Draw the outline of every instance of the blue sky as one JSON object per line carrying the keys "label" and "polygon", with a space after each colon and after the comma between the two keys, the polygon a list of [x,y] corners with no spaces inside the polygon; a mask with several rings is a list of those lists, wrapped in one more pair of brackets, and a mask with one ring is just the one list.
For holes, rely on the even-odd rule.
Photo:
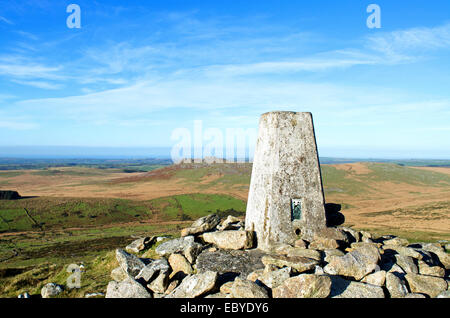
{"label": "blue sky", "polygon": [[[254,0],[202,1],[185,0],[143,1],[50,1],[7,1],[0,2],[0,147],[21,146],[172,147],[171,136],[173,129],[184,127],[192,130],[194,120],[202,120],[204,128],[257,128],[259,114],[274,110],[311,111],[314,116],[320,156],[400,158],[450,158],[450,1],[258,1]],[[382,27],[377,29],[366,28],[367,6],[376,2],[381,8]],[[73,2],[81,7],[81,29],[68,29],[66,7]]]}

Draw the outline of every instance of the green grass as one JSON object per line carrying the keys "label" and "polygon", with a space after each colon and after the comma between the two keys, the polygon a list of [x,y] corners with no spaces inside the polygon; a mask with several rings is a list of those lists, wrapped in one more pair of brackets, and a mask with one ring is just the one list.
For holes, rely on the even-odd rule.
{"label": "green grass", "polygon": [[[187,194],[155,199],[147,201],[137,201],[121,199],[65,198],[39,197],[11,201],[5,200],[0,200],[0,232],[39,230],[39,226],[46,230],[61,229],[75,227],[95,227],[118,223],[138,221],[146,221],[157,215],[166,220],[179,220],[194,219],[212,213],[231,210],[244,213],[246,207],[245,202],[227,195],[211,194]],[[26,208],[38,225],[34,224],[33,220],[26,215]]]}
{"label": "green grass", "polygon": [[[4,237],[0,239],[0,260],[5,260],[0,263],[0,268],[15,266],[28,266],[41,263],[46,261],[50,261],[63,264],[69,261],[79,261],[90,255],[94,255],[98,252],[125,246],[133,240],[132,235],[139,235],[148,236],[169,233],[173,235],[179,232],[180,226],[176,224],[161,225],[159,224],[143,224],[141,225],[127,226],[119,225],[114,227],[108,228],[86,229],[67,231],[21,234]],[[17,256],[13,258],[8,258],[13,255],[14,250],[18,252]]]}
{"label": "green grass", "polygon": [[23,172],[11,171],[0,171],[0,178],[10,178],[19,176],[23,174]]}
{"label": "green grass", "polygon": [[160,210],[163,214],[172,218],[176,218],[184,220],[192,220],[213,213],[223,213],[229,211],[236,213],[244,213],[246,208],[246,202],[227,195],[211,194],[186,194],[184,195],[179,195],[168,197],[160,198],[152,200],[153,206]]}
{"label": "green grass", "polygon": [[109,275],[112,269],[117,266],[114,252],[115,248],[123,248],[135,239],[130,236],[146,236],[159,235],[178,236],[181,226],[176,224],[163,225],[153,224],[144,224],[132,226],[121,226],[99,229],[85,229],[72,231],[37,233],[31,233],[23,235],[15,235],[0,239],[0,260],[11,254],[12,249],[19,252],[17,256],[0,263],[0,297],[16,297],[21,293],[39,294],[42,287],[47,283],[52,282],[65,285],[70,273],[67,272],[67,266],[71,264],[82,264],[86,267],[81,277],[81,289],[66,290],[58,297],[84,297],[84,293],[105,292],[106,286],[111,279]]}
{"label": "green grass", "polygon": [[343,193],[353,195],[357,195],[364,194],[370,191],[371,188],[362,180],[358,180],[354,178],[349,178],[349,173],[346,171],[338,169],[332,166],[325,165],[321,167],[322,176],[324,185],[324,190],[325,194],[334,193]]}
{"label": "green grass", "polygon": [[326,165],[321,166],[325,194],[336,193],[343,193],[353,195],[366,195],[374,189],[368,185],[372,182],[381,182],[404,183],[412,185],[432,187],[450,187],[450,176],[443,173],[422,170],[389,163],[366,163],[370,172],[363,174],[358,174],[336,168],[332,166]]}
{"label": "green grass", "polygon": [[186,169],[182,169],[176,170],[174,177],[182,178],[189,182],[193,183],[197,183],[201,181],[201,179],[209,175],[223,175],[215,181],[207,184],[212,185],[220,183],[223,184],[247,184],[250,182],[251,168],[251,164],[246,164],[222,164],[206,165],[200,164],[197,166],[189,166],[190,168]]}
{"label": "green grass", "polygon": [[450,186],[450,176],[446,174],[437,172],[423,170],[392,164],[380,164],[368,163],[368,168],[373,171],[366,177],[370,180],[377,181],[387,181],[397,183],[405,183],[413,185],[437,187],[445,186],[446,187]]}
{"label": "green grass", "polygon": [[101,226],[107,224],[130,221],[135,221],[147,219],[153,215],[148,202],[143,202],[119,199],[92,199],[39,197],[12,201],[0,200],[0,232],[9,231],[21,231],[34,229],[33,224],[27,216],[24,210],[26,208],[35,220],[47,230],[73,227],[96,226]]}
{"label": "green grass", "polygon": [[[84,269],[80,277],[81,288],[75,288],[71,289],[67,287],[67,280],[71,274],[67,270],[69,264],[56,264],[49,262],[45,262],[39,265],[5,270],[0,270],[0,295],[3,297],[15,298],[19,294],[27,292],[32,295],[39,295],[41,290],[44,285],[51,282],[65,286],[64,292],[57,296],[59,298],[83,298],[86,293],[100,292],[105,293],[107,284],[111,280],[110,275],[111,271],[117,264],[113,250],[106,252],[98,252],[96,257],[87,258],[83,261]],[[77,266],[81,263],[75,263]]]}

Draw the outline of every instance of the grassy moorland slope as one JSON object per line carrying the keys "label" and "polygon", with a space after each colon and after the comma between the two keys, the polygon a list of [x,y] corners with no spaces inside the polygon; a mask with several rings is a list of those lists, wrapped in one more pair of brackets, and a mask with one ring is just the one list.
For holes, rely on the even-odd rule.
{"label": "grassy moorland slope", "polygon": [[[125,222],[184,220],[193,219],[211,212],[233,210],[244,213],[251,173],[251,164],[219,164],[213,165],[185,164],[165,167],[144,173],[125,173],[112,169],[70,167],[46,169],[44,176],[40,170],[0,171],[0,188],[15,190],[31,198],[9,202],[0,202],[0,231],[21,231],[42,226],[47,229],[70,227],[92,227]],[[434,239],[436,232],[445,235],[449,233],[450,168],[411,167],[388,163],[349,163],[351,164],[322,165],[322,171],[326,201],[342,204],[348,225],[358,228],[395,231],[428,232]],[[24,211],[25,207],[35,219],[34,225]]]}

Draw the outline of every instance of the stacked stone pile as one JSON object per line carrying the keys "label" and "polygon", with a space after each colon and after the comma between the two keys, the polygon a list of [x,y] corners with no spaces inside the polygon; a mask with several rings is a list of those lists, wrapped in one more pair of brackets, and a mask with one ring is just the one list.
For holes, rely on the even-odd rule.
{"label": "stacked stone pile", "polygon": [[148,249],[160,239],[155,237],[138,239],[123,250],[116,250],[116,257],[119,264],[111,273],[112,281],[108,284],[106,298],[193,298],[197,297],[214,298],[383,298],[424,298],[433,297],[446,298],[450,297],[449,284],[450,256],[445,249],[449,242],[410,244],[407,240],[393,236],[373,237],[370,233],[343,227],[328,228],[318,234],[309,242],[300,238],[292,245],[282,244],[274,246],[267,252],[255,248],[255,236],[253,232],[246,231],[242,219],[231,216],[223,219],[214,214],[199,219],[188,228],[182,230],[180,238],[166,240],[155,248],[158,259],[140,258],[134,254]]}

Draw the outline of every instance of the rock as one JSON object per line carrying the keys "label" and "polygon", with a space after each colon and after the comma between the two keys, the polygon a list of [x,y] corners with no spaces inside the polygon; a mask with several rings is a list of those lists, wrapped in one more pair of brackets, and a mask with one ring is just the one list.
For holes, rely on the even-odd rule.
{"label": "rock", "polygon": [[116,252],[116,258],[120,266],[124,272],[133,277],[135,277],[145,266],[144,262],[133,254],[130,254],[121,249],[117,249]]}
{"label": "rock", "polygon": [[101,298],[105,296],[105,294],[100,292],[96,293],[91,293],[85,294],[85,298]]}
{"label": "rock", "polygon": [[431,276],[427,276],[410,273],[408,273],[405,277],[409,285],[411,292],[418,293],[422,293],[428,295],[433,298],[439,295],[443,291],[447,290],[447,283],[444,279],[436,277]]}
{"label": "rock", "polygon": [[211,294],[204,297],[205,298],[217,298],[221,299],[226,298],[230,298],[231,295],[230,294],[216,293],[215,294]]}
{"label": "rock", "polygon": [[324,256],[324,261],[328,263],[330,259],[330,256],[343,256],[346,254],[340,250],[336,249],[326,249],[324,250],[323,250],[325,257]]}
{"label": "rock", "polygon": [[445,252],[441,252],[436,254],[439,258],[439,260],[441,263],[445,268],[445,269],[450,270],[450,254],[449,254]]}
{"label": "rock", "polygon": [[217,232],[209,232],[202,235],[203,240],[208,243],[211,243],[222,249],[231,249],[235,250],[244,249],[251,249],[254,245],[254,232],[250,231],[221,231]]}
{"label": "rock", "polygon": [[136,240],[129,244],[125,249],[127,252],[134,253],[139,253],[139,252],[144,250],[154,243],[156,239],[155,237],[144,237]]}
{"label": "rock", "polygon": [[351,244],[351,249],[350,247],[349,251],[355,250],[359,248],[374,247],[380,250],[380,248],[382,245],[383,244],[372,242],[355,242]]}
{"label": "rock", "polygon": [[186,249],[191,246],[195,245],[194,238],[194,236],[185,236],[187,237],[183,237],[171,240],[163,243],[156,248],[155,251],[158,255],[163,256],[169,256],[170,254],[183,252]]}
{"label": "rock", "polygon": [[407,287],[406,284],[403,279],[399,278],[401,276],[394,273],[387,273],[386,276],[386,287],[389,293],[391,298],[402,298],[406,296],[409,292]]}
{"label": "rock", "polygon": [[445,269],[439,266],[431,266],[429,265],[425,262],[421,260],[418,261],[419,269],[419,273],[422,275],[434,276],[439,277],[445,277]]}
{"label": "rock", "polygon": [[371,233],[366,231],[361,231],[359,232],[361,236],[361,240],[365,238],[372,239],[373,237]]}
{"label": "rock", "polygon": [[351,241],[356,242],[360,242],[361,240],[362,235],[357,231],[351,228],[345,227],[341,227],[341,229],[349,235],[351,236]]}
{"label": "rock", "polygon": [[331,279],[327,276],[322,276],[311,274],[301,274],[301,275],[289,278],[290,279],[285,280],[283,284],[273,289],[272,293],[274,298],[326,298],[330,294],[331,288]]}
{"label": "rock", "polygon": [[197,243],[193,243],[189,245],[183,250],[183,253],[186,258],[189,262],[189,263],[194,264],[197,257],[201,252],[203,248],[203,247],[201,244]]}
{"label": "rock", "polygon": [[249,280],[255,282],[260,279],[261,276],[265,273],[265,269],[261,269],[254,271],[247,275],[247,280]]}
{"label": "rock", "polygon": [[172,280],[167,287],[164,293],[166,295],[170,294],[179,284],[179,281],[177,280]]}
{"label": "rock", "polygon": [[296,248],[292,248],[287,254],[288,257],[298,257],[296,256],[310,258],[319,261],[321,261],[322,257],[320,252],[316,250],[312,249],[306,249]]}
{"label": "rock", "polygon": [[371,274],[370,274],[362,279],[361,282],[366,283],[377,286],[382,286],[385,284],[387,271],[381,270]]}
{"label": "rock", "polygon": [[280,268],[285,267],[285,266],[290,267],[300,273],[310,270],[314,269],[318,262],[316,260],[304,257],[290,257],[282,255],[267,255],[262,257],[262,263],[265,265],[271,264],[276,266]]}
{"label": "rock", "polygon": [[238,227],[242,223],[240,219],[231,215],[230,215],[223,221],[224,222],[217,227],[217,229],[220,231],[229,230],[233,230],[237,229],[232,225],[238,223]]}
{"label": "rock", "polygon": [[310,258],[320,261],[322,258],[321,254],[319,251],[312,249],[306,249],[293,247],[289,245],[285,244],[279,246],[275,248],[275,252],[278,254],[285,255],[289,257],[294,257],[298,256]]}
{"label": "rock", "polygon": [[400,255],[395,255],[396,261],[397,264],[402,268],[405,273],[412,273],[417,274],[418,272],[418,268],[415,263],[413,258],[408,256]]}
{"label": "rock", "polygon": [[422,259],[423,257],[421,253],[420,253],[416,250],[412,248],[401,246],[394,246],[390,245],[386,246],[386,245],[381,248],[387,252],[390,250],[394,251],[398,254],[405,256],[408,256],[417,259]]}
{"label": "rock", "polygon": [[389,272],[393,273],[396,272],[400,274],[404,274],[405,273],[401,267],[395,263],[396,261],[395,255],[389,254],[383,254],[382,257],[380,264],[380,269]]}
{"label": "rock", "polygon": [[270,252],[283,255],[287,255],[288,252],[294,248],[293,246],[288,244],[283,243],[281,244],[273,244],[270,250]]}
{"label": "rock", "polygon": [[234,281],[230,281],[224,284],[220,287],[220,293],[225,294],[231,294],[232,292],[232,287],[234,283]]}
{"label": "rock", "polygon": [[220,217],[214,214],[213,214],[201,218],[197,220],[188,228],[182,230],[181,232],[181,236],[184,237],[190,235],[199,234],[214,229],[220,222]]}
{"label": "rock", "polygon": [[153,261],[141,269],[141,270],[135,277],[136,280],[142,279],[146,282],[150,282],[155,275],[159,272],[159,273],[164,272],[168,272],[170,269],[169,265],[166,259],[162,258],[163,259],[158,259]]}
{"label": "rock", "polygon": [[407,246],[409,243],[409,241],[405,239],[397,237],[395,237],[384,241],[383,243],[384,245],[397,246]]}
{"label": "rock", "polygon": [[47,283],[41,290],[41,294],[42,298],[50,298],[54,297],[58,295],[63,291],[63,287],[60,285],[53,283]]}
{"label": "rock", "polygon": [[170,276],[171,279],[175,274],[179,272],[183,272],[187,275],[192,274],[194,271],[191,265],[188,261],[183,255],[179,254],[171,254],[168,260],[171,268],[172,268],[172,272]]}
{"label": "rock", "polygon": [[323,269],[324,268],[318,265],[316,265],[314,270],[314,274],[317,275],[324,275],[326,274]]}
{"label": "rock", "polygon": [[384,293],[382,288],[374,285],[357,282],[346,280],[338,276],[330,276],[331,280],[331,288],[330,297],[333,298],[385,298]]}
{"label": "rock", "polygon": [[450,269],[450,254],[446,253],[442,247],[439,244],[435,243],[423,243],[421,247],[422,247],[421,251],[426,251],[430,253],[431,253],[431,257],[433,260],[437,258],[439,262],[438,263],[442,264],[443,267],[448,270]]}
{"label": "rock", "polygon": [[169,278],[169,276],[168,271],[161,271],[157,277],[151,283],[147,285],[148,290],[149,289],[156,294],[164,294],[168,286]]}
{"label": "rock", "polygon": [[353,239],[349,237],[349,234],[339,227],[326,227],[321,230],[315,234],[314,239],[324,239],[326,238],[336,240],[338,243],[343,244],[350,244],[350,241]]}
{"label": "rock", "polygon": [[362,236],[361,238],[361,242],[368,243],[374,243],[374,240],[365,236]]}
{"label": "rock", "polygon": [[198,297],[212,290],[215,286],[217,280],[218,274],[217,272],[207,271],[206,272],[199,274],[189,276],[184,279],[179,286],[170,293],[166,298],[193,298]]}
{"label": "rock", "polygon": [[309,248],[312,249],[320,250],[329,249],[336,249],[339,247],[339,243],[334,239],[323,237],[321,237],[315,236],[312,242],[310,243]]}
{"label": "rock", "polygon": [[290,267],[286,267],[281,269],[277,269],[273,271],[264,271],[260,276],[259,274],[258,280],[262,282],[263,284],[271,289],[275,288],[282,284],[283,284],[283,282],[290,278],[291,273],[292,269]]}
{"label": "rock", "polygon": [[419,243],[421,249],[437,254],[444,252],[444,250],[441,244],[437,243]]}
{"label": "rock", "polygon": [[242,279],[237,277],[234,282],[231,288],[231,295],[235,298],[268,298],[268,294],[266,290],[262,287],[251,281]]}
{"label": "rock", "polygon": [[436,298],[450,298],[450,290],[446,290],[446,291],[441,292]]}
{"label": "rock", "polygon": [[393,265],[389,270],[388,272],[391,273],[395,274],[395,273],[399,274],[403,274],[407,273],[399,266],[400,265],[394,264]]}
{"label": "rock", "polygon": [[112,279],[118,282],[125,280],[128,276],[129,277],[127,273],[125,273],[123,269],[119,266],[111,271],[111,275],[110,275]]}
{"label": "rock", "polygon": [[357,280],[361,280],[363,277],[372,272],[377,268],[377,264],[381,257],[377,248],[371,245],[369,245],[358,248],[353,251],[348,253],[343,256],[330,256],[328,264],[324,268],[325,272],[332,275],[339,275],[347,277],[352,277]]}
{"label": "rock", "polygon": [[206,250],[201,253],[197,258],[195,266],[198,272],[201,273],[207,271],[214,271],[220,274],[229,273],[234,273],[242,275],[242,277],[246,277],[253,271],[264,268],[264,265],[261,260],[265,253],[256,249],[254,250],[249,250],[245,251],[239,250],[231,250],[227,251],[223,250],[218,250],[214,252],[210,252]]}
{"label": "rock", "polygon": [[301,248],[307,249],[308,245],[306,241],[302,239],[299,239],[294,242],[294,247]]}
{"label": "rock", "polygon": [[105,298],[151,298],[150,293],[140,284],[130,277],[121,282],[112,281],[108,284]]}
{"label": "rock", "polygon": [[415,293],[410,293],[406,294],[403,298],[426,298],[423,294]]}

